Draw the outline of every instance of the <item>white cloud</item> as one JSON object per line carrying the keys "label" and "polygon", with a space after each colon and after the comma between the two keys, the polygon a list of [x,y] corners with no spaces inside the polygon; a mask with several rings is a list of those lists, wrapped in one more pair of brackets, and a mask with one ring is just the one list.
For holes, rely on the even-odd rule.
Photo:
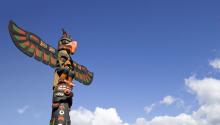
{"label": "white cloud", "polygon": [[151,112],[152,112],[153,109],[157,106],[162,105],[166,105],[167,106],[172,104],[175,103],[178,108],[184,108],[185,109],[186,108],[184,104],[184,101],[182,99],[173,97],[173,96],[168,95],[164,97],[162,97],[164,98],[160,101],[154,103],[148,106],[146,106],[145,105],[144,110],[147,114]]}
{"label": "white cloud", "polygon": [[220,69],[220,59],[216,59],[209,61],[209,66],[210,64],[213,68],[217,69]]}
{"label": "white cloud", "polygon": [[195,120],[189,115],[185,114],[181,114],[177,116],[174,117],[170,116],[157,116],[153,118],[153,119],[149,121],[144,118],[137,118],[135,123],[131,124],[125,123],[119,116],[115,108],[103,109],[105,108],[96,108],[94,112],[91,111],[85,108],[82,107],[76,110],[72,110],[70,113],[71,119],[71,124],[74,125],[197,125]]}
{"label": "white cloud", "polygon": [[220,116],[219,118],[220,110],[220,80],[213,78],[206,78],[199,80],[201,79],[197,79],[194,77],[189,77],[191,78],[184,80],[187,82],[185,82],[189,89],[196,95],[198,102],[199,100],[200,106],[198,110],[193,112],[192,115],[193,118],[197,121],[199,125],[220,125]]}
{"label": "white cloud", "polygon": [[29,108],[29,106],[27,105],[21,108],[18,108],[17,111],[19,114],[24,114]]}
{"label": "white cloud", "polygon": [[144,110],[146,113],[150,113],[156,105],[157,104],[151,104],[150,106],[146,106],[145,105]]}
{"label": "white cloud", "polygon": [[89,110],[82,107],[76,110],[72,110],[70,113],[71,117],[71,124],[74,125],[128,125],[127,123],[123,123],[117,112],[115,108],[111,108],[107,109],[97,107],[94,112],[89,111]]}
{"label": "white cloud", "polygon": [[169,95],[167,96],[165,96],[162,101],[159,102],[162,104],[169,105],[173,104],[176,100],[175,98]]}
{"label": "white cloud", "polygon": [[210,77],[208,78],[200,79],[202,80],[197,79],[193,76],[185,80],[186,86],[190,89],[192,93],[196,94],[197,98],[197,99],[200,103],[201,104],[213,104],[217,103],[220,104],[220,80],[215,79]]}
{"label": "white cloud", "polygon": [[135,124],[132,125],[197,125],[195,120],[193,119],[192,118],[190,115],[185,114],[181,114],[179,115],[174,117],[170,116],[158,116],[153,118],[152,120],[148,121],[146,119],[142,118],[138,118],[135,123]]}

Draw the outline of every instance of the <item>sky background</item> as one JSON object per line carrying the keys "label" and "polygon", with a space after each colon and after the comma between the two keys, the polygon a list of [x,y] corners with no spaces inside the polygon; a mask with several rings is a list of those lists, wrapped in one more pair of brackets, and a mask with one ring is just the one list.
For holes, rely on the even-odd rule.
{"label": "sky background", "polygon": [[[210,76],[218,78],[219,74],[208,65],[209,61],[220,56],[220,14],[219,1],[186,0],[182,1],[172,0],[122,0],[59,0],[50,1],[40,0],[36,1],[26,0],[12,1],[14,0],[2,0],[0,4],[0,55],[1,59],[0,72],[1,85],[0,98],[1,111],[0,116],[1,124],[8,125],[18,124],[19,125],[30,125],[48,124],[50,118],[52,93],[53,69],[33,59],[28,57],[18,50],[12,42],[7,28],[9,20],[14,20],[18,25],[27,30],[36,34],[47,43],[55,47],[57,46],[57,42],[61,35],[61,28],[64,28],[74,39],[78,41],[78,48],[76,54],[72,56],[73,59],[85,66],[95,74],[93,83],[89,86],[85,86],[77,82],[74,91],[75,95],[72,109],[77,109],[80,107],[84,107],[89,110],[94,111],[96,107],[109,108],[115,108],[122,119],[129,123],[134,123],[137,117],[143,117],[147,120],[159,115],[167,115],[174,116],[183,112],[189,113],[198,108],[199,104],[193,95],[187,91],[184,79],[188,78],[194,74],[199,78]],[[156,104],[155,109],[148,113],[145,108],[169,95],[183,103],[184,106]]]}

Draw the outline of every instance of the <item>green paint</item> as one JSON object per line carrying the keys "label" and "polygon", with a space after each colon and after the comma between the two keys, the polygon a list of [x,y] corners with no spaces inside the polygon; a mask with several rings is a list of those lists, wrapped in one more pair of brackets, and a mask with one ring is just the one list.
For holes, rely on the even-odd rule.
{"label": "green paint", "polygon": [[20,30],[18,28],[18,26],[17,28],[14,24],[13,27],[13,28],[18,34]]}
{"label": "green paint", "polygon": [[50,60],[49,55],[47,55],[47,62],[51,61]]}
{"label": "green paint", "polygon": [[16,35],[14,35],[14,39],[15,37],[16,41],[19,41],[20,39],[20,37]]}
{"label": "green paint", "polygon": [[28,48],[28,50],[27,51],[31,53],[34,53],[34,49],[32,48]]}
{"label": "green paint", "polygon": [[19,43],[19,46],[23,48],[24,50],[27,46],[24,45],[24,43]]}
{"label": "green paint", "polygon": [[40,49],[39,54],[39,58],[41,58],[42,60],[43,53]]}

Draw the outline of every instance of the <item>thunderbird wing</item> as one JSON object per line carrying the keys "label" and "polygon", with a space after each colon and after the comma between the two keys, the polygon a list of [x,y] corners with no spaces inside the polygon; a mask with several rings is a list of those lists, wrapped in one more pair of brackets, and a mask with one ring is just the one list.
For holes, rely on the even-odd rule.
{"label": "thunderbird wing", "polygon": [[75,77],[73,78],[81,83],[85,84],[83,85],[87,85],[91,84],[91,83],[93,79],[93,73],[88,70],[85,66],[81,65],[74,61],[73,62],[74,71]]}
{"label": "thunderbird wing", "polygon": [[29,57],[33,57],[37,60],[42,62],[45,64],[50,66],[54,68],[56,66],[57,60],[57,50],[51,46],[42,41],[38,36],[30,32],[28,32],[19,27],[12,21],[10,21],[8,26],[10,35],[12,39],[12,40],[17,48],[25,54],[29,56]]}

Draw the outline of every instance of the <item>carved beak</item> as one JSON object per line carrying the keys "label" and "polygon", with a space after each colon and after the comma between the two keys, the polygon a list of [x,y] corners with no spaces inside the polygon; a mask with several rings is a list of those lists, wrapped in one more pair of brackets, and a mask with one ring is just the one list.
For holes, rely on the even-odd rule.
{"label": "carved beak", "polygon": [[69,43],[65,45],[69,47],[67,48],[70,48],[70,53],[73,54],[74,54],[77,48],[77,41],[72,41]]}

